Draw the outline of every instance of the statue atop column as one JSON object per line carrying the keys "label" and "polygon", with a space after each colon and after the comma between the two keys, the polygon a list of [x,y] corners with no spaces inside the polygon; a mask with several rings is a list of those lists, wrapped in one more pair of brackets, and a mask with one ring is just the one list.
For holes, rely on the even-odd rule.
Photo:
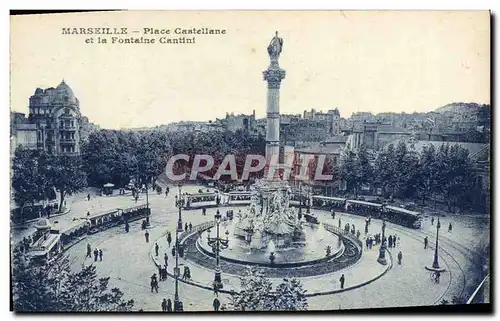
{"label": "statue atop column", "polygon": [[283,39],[279,37],[278,38],[278,34],[277,30],[275,35],[271,41],[267,49],[269,55],[271,60],[271,62],[275,62],[277,63],[283,47]]}

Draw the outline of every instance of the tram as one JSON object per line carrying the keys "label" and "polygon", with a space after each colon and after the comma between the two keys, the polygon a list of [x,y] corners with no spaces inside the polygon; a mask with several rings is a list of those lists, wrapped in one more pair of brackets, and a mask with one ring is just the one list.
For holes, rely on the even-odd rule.
{"label": "tram", "polygon": [[386,206],[385,209],[384,215],[388,221],[392,222],[396,224],[405,226],[416,229],[421,228],[422,224],[422,214],[418,212],[402,208],[391,206]]}
{"label": "tram", "polygon": [[227,198],[227,204],[230,205],[250,205],[251,203],[252,196],[252,192],[240,191],[236,191],[234,192],[230,192],[226,194]]}
{"label": "tram", "polygon": [[365,201],[355,200],[346,200],[345,206],[345,210],[349,213],[365,216],[370,216],[373,218],[381,218],[382,213],[383,209],[383,205],[378,203],[373,203]]}
{"label": "tram", "polygon": [[185,194],[183,199],[184,209],[189,209],[209,207],[214,207],[220,205],[220,196],[217,190],[214,192],[208,192],[193,194]]}
{"label": "tram", "polygon": [[416,229],[421,228],[422,222],[422,213],[417,212],[406,209],[388,205],[356,200],[346,200],[346,211],[353,214],[367,216],[380,219],[384,218],[388,221],[396,224]]}
{"label": "tram", "polygon": [[312,198],[312,204],[313,208],[316,208],[325,210],[329,210],[333,209],[338,210],[344,210],[345,208],[346,200],[345,198],[333,197],[314,195]]}

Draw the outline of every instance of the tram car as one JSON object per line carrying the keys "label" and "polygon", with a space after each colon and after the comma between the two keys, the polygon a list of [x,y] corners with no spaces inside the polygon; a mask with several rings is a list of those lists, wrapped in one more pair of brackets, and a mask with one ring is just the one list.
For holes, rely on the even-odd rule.
{"label": "tram car", "polygon": [[312,204],[313,208],[328,210],[328,211],[332,209],[339,210],[344,210],[345,208],[346,200],[345,198],[335,197],[331,197],[315,195],[312,198]]}
{"label": "tram car", "polygon": [[193,209],[209,207],[217,207],[220,203],[220,196],[217,190],[213,192],[208,192],[192,194],[186,194],[183,196],[184,202],[184,209]]}
{"label": "tram car", "polygon": [[382,213],[384,205],[383,204],[367,202],[368,201],[354,200],[347,200],[345,204],[345,210],[349,213],[365,216],[370,216],[373,218],[381,218]]}
{"label": "tram car", "polygon": [[93,234],[100,231],[117,225],[121,222],[122,218],[122,210],[116,209],[110,210],[93,214],[87,217],[89,224],[89,234]]}
{"label": "tram car", "polygon": [[227,204],[230,205],[250,205],[251,203],[252,196],[252,192],[240,191],[236,191],[234,192],[230,192],[226,194],[227,198]]}
{"label": "tram car", "polygon": [[380,219],[384,218],[388,221],[396,224],[416,229],[421,228],[422,222],[422,214],[414,211],[385,204],[373,203],[365,201],[353,200],[346,200],[346,211],[358,215],[369,216]]}
{"label": "tram car", "polygon": [[422,224],[422,214],[418,212],[403,208],[391,206],[386,206],[384,215],[387,219],[387,220],[396,224],[405,226],[416,229],[421,228]]}
{"label": "tram car", "polygon": [[148,205],[140,205],[133,207],[124,209],[120,209],[121,219],[121,223],[127,222],[125,221],[130,222],[142,219],[148,217],[151,213],[151,209],[146,206]]}

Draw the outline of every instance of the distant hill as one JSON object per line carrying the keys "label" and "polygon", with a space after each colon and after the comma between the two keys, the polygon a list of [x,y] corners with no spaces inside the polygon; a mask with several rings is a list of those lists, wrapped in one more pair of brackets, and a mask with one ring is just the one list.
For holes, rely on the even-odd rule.
{"label": "distant hill", "polygon": [[447,112],[458,113],[471,112],[471,109],[476,109],[477,112],[481,109],[485,108],[489,108],[490,106],[485,104],[469,103],[457,102],[459,103],[452,103],[436,109],[435,112],[442,113],[449,113]]}

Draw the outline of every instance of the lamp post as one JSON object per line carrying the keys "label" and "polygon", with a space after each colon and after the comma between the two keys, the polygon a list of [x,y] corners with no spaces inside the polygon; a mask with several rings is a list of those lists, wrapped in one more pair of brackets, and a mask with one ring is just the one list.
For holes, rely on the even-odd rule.
{"label": "lamp post", "polygon": [[309,186],[307,190],[307,208],[306,213],[309,214],[310,214],[310,209],[312,204],[311,203],[311,193],[312,195],[311,190],[312,188]]}
{"label": "lamp post", "polygon": [[302,189],[302,182],[299,181],[299,211],[298,213],[299,221],[302,217],[302,204],[303,200]]}
{"label": "lamp post", "polygon": [[441,271],[439,272],[446,271],[440,267],[439,262],[438,246],[439,240],[439,230],[441,226],[439,218],[438,219],[436,227],[436,241],[434,255],[432,267],[426,267],[427,270],[436,271]]}
{"label": "lamp post", "polygon": [[219,232],[219,228],[221,217],[219,210],[218,209],[215,216],[216,228],[216,237],[211,239],[210,234],[210,228],[207,232],[208,236],[207,235],[207,240],[208,244],[212,249],[216,256],[216,266],[214,280],[214,289],[219,289],[223,287],[221,278],[220,257],[220,251],[228,248],[228,242],[229,244],[228,237],[229,233],[226,229],[225,236],[226,234],[226,239],[220,238]]}
{"label": "lamp post", "polygon": [[174,272],[175,278],[175,284],[174,307],[174,311],[177,312],[182,311],[181,306],[181,302],[179,298],[178,287],[178,278],[180,274],[180,271],[178,263],[179,251],[179,235],[183,230],[181,214],[182,203],[181,200],[181,184],[179,183],[178,187],[179,191],[179,195],[177,203],[178,209],[178,223],[176,231],[176,235],[175,248],[176,248],[175,255],[175,263],[176,263]]}
{"label": "lamp post", "polygon": [[379,256],[377,260],[377,262],[378,262],[383,265],[387,265],[387,262],[385,256],[386,247],[385,236],[385,232],[386,224],[385,219],[383,219],[382,230],[382,243],[379,250]]}

